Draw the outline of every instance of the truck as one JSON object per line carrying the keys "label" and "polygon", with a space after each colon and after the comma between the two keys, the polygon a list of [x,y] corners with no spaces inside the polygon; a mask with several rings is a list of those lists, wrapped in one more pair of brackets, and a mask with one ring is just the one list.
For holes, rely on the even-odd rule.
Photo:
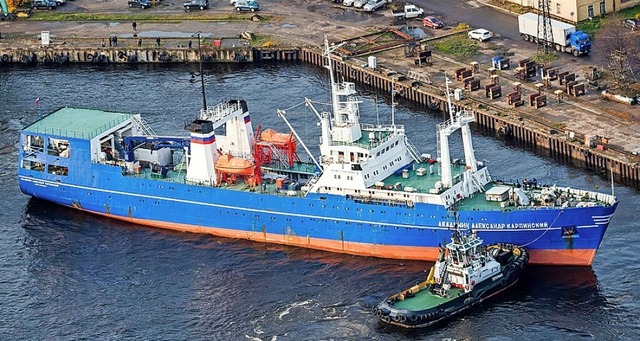
{"label": "truck", "polygon": [[562,22],[554,19],[550,19],[552,36],[553,42],[544,40],[544,32],[542,27],[539,28],[538,14],[532,13],[526,13],[518,16],[519,32],[522,38],[527,41],[544,44],[548,44],[557,50],[562,52],[571,53],[575,56],[586,55],[591,52],[591,44],[589,35],[581,31],[577,31],[574,25]]}
{"label": "truck", "polygon": [[421,18],[424,14],[424,10],[412,4],[404,4],[404,6],[396,6],[395,8],[391,8],[392,14],[394,20],[401,21],[406,19]]}

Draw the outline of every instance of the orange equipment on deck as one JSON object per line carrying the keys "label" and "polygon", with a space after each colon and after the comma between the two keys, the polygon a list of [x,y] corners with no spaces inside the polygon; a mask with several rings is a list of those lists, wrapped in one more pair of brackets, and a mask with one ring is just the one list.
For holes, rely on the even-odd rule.
{"label": "orange equipment on deck", "polygon": [[242,158],[235,157],[229,154],[223,154],[218,159],[215,164],[215,169],[220,172],[241,175],[246,176],[250,176],[254,175],[254,170],[255,166],[253,162],[249,160]]}
{"label": "orange equipment on deck", "polygon": [[288,134],[278,132],[272,129],[266,129],[260,133],[260,126],[255,134],[256,138],[254,148],[254,157],[256,158],[256,162],[261,165],[268,164],[279,163],[292,168],[296,162],[300,162],[299,156],[297,154],[297,142],[292,132]]}

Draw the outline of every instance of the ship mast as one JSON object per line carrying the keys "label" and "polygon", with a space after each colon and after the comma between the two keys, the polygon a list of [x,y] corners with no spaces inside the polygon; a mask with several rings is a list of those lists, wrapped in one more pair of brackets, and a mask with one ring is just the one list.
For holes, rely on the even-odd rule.
{"label": "ship mast", "polygon": [[440,146],[441,170],[441,180],[444,188],[449,188],[453,186],[453,178],[449,142],[449,136],[457,130],[461,130],[466,168],[464,175],[463,194],[468,195],[474,193],[473,186],[477,187],[480,190],[484,190],[477,180],[474,175],[478,170],[477,162],[475,157],[469,123],[475,121],[473,113],[465,111],[456,111],[453,106],[450,93],[449,86],[451,82],[445,73],[446,94],[449,113],[449,119],[442,123],[438,124],[438,134]]}
{"label": "ship mast", "polygon": [[324,43],[325,47],[324,51],[324,55],[327,59],[327,63],[325,66],[329,71],[331,88],[332,100],[332,110],[335,114],[338,110],[339,98],[336,89],[337,85],[335,81],[335,76],[333,72],[333,62],[331,56],[332,53],[345,43],[334,45],[336,44],[329,45],[328,37],[325,35]]}

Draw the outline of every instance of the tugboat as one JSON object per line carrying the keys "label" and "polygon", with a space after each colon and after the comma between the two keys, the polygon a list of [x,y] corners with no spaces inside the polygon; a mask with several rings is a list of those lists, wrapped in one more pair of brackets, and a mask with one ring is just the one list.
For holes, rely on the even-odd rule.
{"label": "tugboat", "polygon": [[475,232],[463,231],[456,228],[451,237],[451,242],[444,248],[440,247],[439,257],[429,274],[426,280],[387,298],[374,308],[374,313],[385,323],[406,328],[417,328],[426,327],[451,317],[513,286],[518,280],[529,259],[528,253],[524,248],[511,244],[494,244],[483,246],[483,242]]}

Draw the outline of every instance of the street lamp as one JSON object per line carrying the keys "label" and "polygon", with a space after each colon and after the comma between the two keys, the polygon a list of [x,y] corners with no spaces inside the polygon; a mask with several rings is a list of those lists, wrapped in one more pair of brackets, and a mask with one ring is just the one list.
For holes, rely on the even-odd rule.
{"label": "street lamp", "polygon": [[201,32],[199,31],[195,33],[190,37],[197,37],[198,50],[199,66],[201,82],[201,86],[203,105],[203,110],[207,111],[207,106],[205,90],[205,86],[203,72],[202,56],[201,51]]}

